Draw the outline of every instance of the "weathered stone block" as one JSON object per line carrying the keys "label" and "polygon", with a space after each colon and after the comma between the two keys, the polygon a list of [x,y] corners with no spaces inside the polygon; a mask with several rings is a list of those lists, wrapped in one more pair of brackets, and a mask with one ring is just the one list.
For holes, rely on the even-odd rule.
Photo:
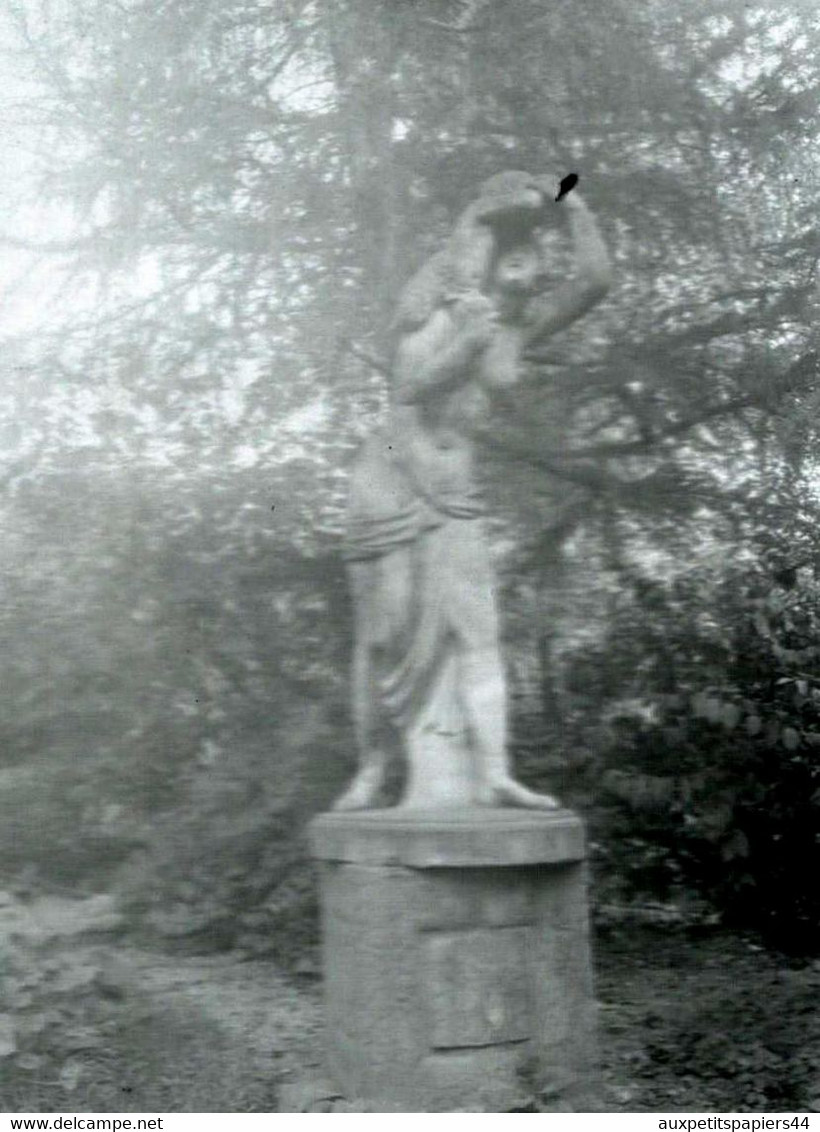
{"label": "weathered stone block", "polygon": [[444,1112],[480,1104],[488,1111],[503,1111],[527,1093],[541,1089],[564,1108],[589,1112],[596,1089],[596,1024],[588,940],[583,826],[568,810],[549,814],[507,810],[412,812],[396,810],[324,815],[313,822],[310,835],[321,872],[329,1069],[345,1096],[365,1098],[375,1110]]}
{"label": "weathered stone block", "polygon": [[531,1032],[527,927],[491,927],[466,931],[429,933],[422,946],[421,958],[426,974],[425,994],[426,1010],[429,1021],[429,1043],[433,1049],[451,1049],[497,1045],[505,1042],[528,1039]]}

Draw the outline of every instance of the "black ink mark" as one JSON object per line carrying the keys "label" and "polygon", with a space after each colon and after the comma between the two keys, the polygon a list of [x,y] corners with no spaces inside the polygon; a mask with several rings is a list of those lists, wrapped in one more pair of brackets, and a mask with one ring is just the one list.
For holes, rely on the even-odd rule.
{"label": "black ink mark", "polygon": [[273,505],[272,504],[271,509],[272,512],[275,511],[275,505]]}
{"label": "black ink mark", "polygon": [[572,190],[578,184],[579,178],[578,174],[574,173],[570,173],[560,181],[559,192],[555,199],[557,203]]}

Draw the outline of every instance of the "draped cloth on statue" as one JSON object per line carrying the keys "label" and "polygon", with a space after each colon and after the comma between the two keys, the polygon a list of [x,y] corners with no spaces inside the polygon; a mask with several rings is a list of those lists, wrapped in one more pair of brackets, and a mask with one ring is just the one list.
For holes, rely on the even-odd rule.
{"label": "draped cloth on statue", "polygon": [[426,451],[418,461],[406,439],[384,432],[366,441],[352,478],[345,552],[350,562],[372,561],[373,569],[389,573],[398,583],[393,586],[373,577],[374,591],[392,594],[392,610],[371,610],[368,620],[380,653],[377,682],[381,708],[409,743],[419,728],[429,736],[434,733],[466,744],[466,723],[458,691],[458,659],[466,650],[497,645],[497,619],[492,568],[483,528],[483,505],[472,484],[462,448],[440,449],[435,460]]}
{"label": "draped cloth on statue", "polygon": [[485,507],[472,481],[470,453],[461,445],[436,444],[418,434],[407,435],[395,424],[366,439],[358,456],[351,480],[344,553],[348,561],[378,557],[405,543],[412,542],[422,531],[441,525],[447,518],[470,519],[484,515]]}

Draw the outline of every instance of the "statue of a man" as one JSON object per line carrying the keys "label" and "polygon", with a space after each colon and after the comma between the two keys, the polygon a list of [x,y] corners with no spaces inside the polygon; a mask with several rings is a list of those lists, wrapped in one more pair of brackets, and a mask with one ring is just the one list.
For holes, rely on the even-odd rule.
{"label": "statue of a man", "polygon": [[[490,418],[495,400],[520,380],[524,350],[575,322],[602,298],[610,286],[611,268],[595,219],[574,192],[556,203],[557,181],[511,170],[491,178],[461,217],[446,248],[426,263],[404,290],[395,321],[397,339],[388,423],[362,447],[352,478],[346,548],[355,606],[356,628],[353,681],[354,708],[360,763],[354,781],[335,806],[343,811],[377,806],[386,771],[385,726],[398,730],[408,764],[404,806],[516,806],[550,809],[559,805],[554,798],[531,791],[513,780],[507,746],[506,680],[499,642],[494,578],[482,521],[483,509],[473,478],[474,440]],[[568,213],[576,267],[575,276],[548,295],[540,287],[543,257],[537,235],[555,209]]]}

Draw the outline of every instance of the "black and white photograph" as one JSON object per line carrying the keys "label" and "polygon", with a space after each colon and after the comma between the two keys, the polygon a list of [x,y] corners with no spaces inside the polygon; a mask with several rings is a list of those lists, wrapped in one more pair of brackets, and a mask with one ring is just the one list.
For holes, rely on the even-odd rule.
{"label": "black and white photograph", "polygon": [[820,10],[815,0],[0,0],[0,1035],[0,1114],[56,1114],[133,1114],[132,1128],[162,1128],[156,1114],[409,1113],[658,1114],[664,1129],[683,1114],[782,1114],[778,1128],[809,1129],[820,1102]]}

